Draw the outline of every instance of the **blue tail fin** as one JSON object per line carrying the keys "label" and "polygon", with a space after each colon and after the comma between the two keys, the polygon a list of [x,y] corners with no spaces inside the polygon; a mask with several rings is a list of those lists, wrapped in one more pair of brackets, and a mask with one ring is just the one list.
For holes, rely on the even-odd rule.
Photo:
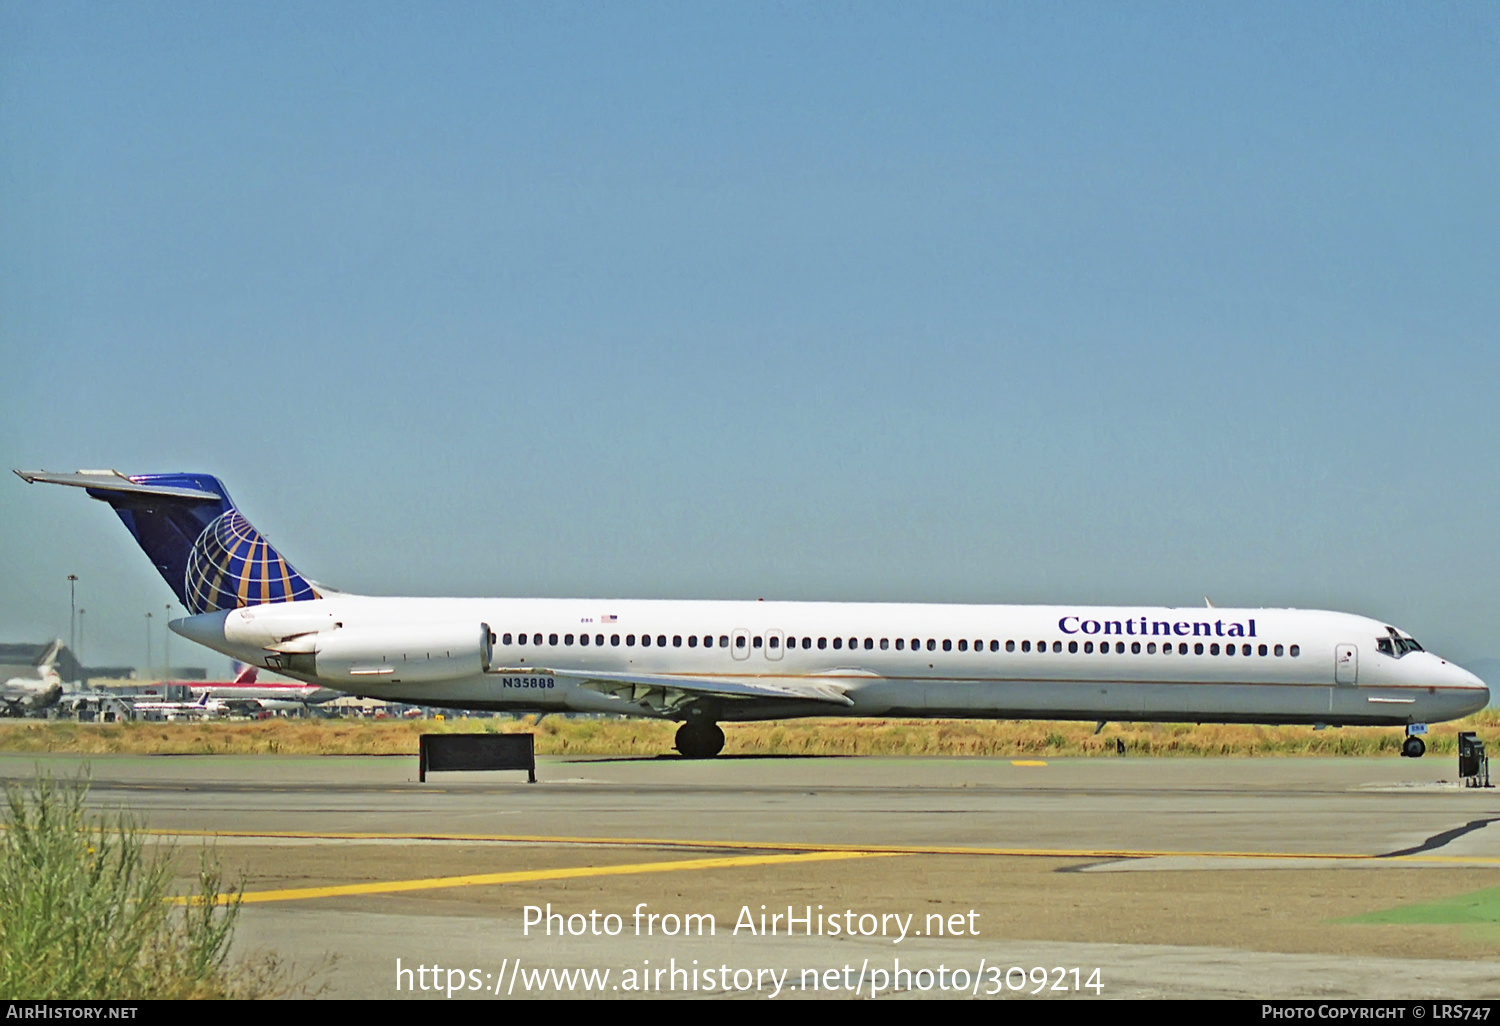
{"label": "blue tail fin", "polygon": [[111,505],[187,610],[195,614],[254,605],[321,598],[316,588],[290,565],[237,510],[222,483],[212,475],[180,474],[124,476],[112,471],[63,474],[16,471],[24,480],[82,487],[93,497]]}

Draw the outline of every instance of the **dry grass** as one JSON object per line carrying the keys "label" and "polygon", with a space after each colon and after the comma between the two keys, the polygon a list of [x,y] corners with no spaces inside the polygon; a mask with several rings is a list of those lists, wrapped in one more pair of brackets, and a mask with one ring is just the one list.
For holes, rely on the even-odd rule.
{"label": "dry grass", "polygon": [[[1307,727],[1120,723],[1109,725],[1096,737],[1093,724],[1073,722],[951,720],[817,719],[723,725],[727,736],[726,754],[980,756],[1084,756],[1113,754],[1120,738],[1130,753],[1166,756],[1397,756],[1403,732],[1398,728],[1347,728],[1316,731]],[[0,721],[0,751],[20,753],[151,754],[416,755],[420,733],[533,731],[540,755],[655,755],[671,752],[675,723],[619,719],[486,719],[457,716],[442,721],[320,720],[276,720],[237,722],[79,724],[70,722]],[[1454,755],[1459,730],[1476,730],[1491,747],[1500,743],[1500,710],[1490,709],[1467,719],[1433,727],[1427,739],[1430,754]]]}

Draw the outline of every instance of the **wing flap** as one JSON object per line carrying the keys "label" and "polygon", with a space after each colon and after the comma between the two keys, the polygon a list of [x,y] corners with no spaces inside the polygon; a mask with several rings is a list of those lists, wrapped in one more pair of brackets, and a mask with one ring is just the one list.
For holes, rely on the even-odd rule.
{"label": "wing flap", "polygon": [[808,677],[761,677],[734,679],[680,675],[662,675],[554,669],[556,675],[576,679],[581,687],[617,697],[635,704],[649,704],[669,710],[677,708],[695,698],[712,697],[733,700],[799,700],[850,707],[854,703],[837,684],[824,678]]}

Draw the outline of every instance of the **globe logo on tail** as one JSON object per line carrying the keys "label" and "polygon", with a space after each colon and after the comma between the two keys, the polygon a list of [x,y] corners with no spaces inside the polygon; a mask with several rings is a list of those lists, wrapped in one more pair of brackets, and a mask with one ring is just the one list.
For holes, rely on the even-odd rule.
{"label": "globe logo on tail", "polygon": [[237,510],[231,508],[211,522],[196,539],[188,560],[185,582],[187,604],[191,613],[196,614],[263,604],[315,599],[322,597],[259,533]]}

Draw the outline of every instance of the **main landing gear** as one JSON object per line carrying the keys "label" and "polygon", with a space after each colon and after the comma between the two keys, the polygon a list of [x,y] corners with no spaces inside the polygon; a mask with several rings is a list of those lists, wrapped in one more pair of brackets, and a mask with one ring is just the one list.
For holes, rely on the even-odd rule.
{"label": "main landing gear", "polygon": [[686,759],[703,759],[715,757],[723,749],[725,742],[724,732],[715,722],[702,720],[684,722],[675,735],[675,748]]}
{"label": "main landing gear", "polygon": [[1414,724],[1407,727],[1406,736],[1401,748],[1401,757],[1420,758],[1425,754],[1425,743],[1419,735],[1426,732],[1426,726]]}

